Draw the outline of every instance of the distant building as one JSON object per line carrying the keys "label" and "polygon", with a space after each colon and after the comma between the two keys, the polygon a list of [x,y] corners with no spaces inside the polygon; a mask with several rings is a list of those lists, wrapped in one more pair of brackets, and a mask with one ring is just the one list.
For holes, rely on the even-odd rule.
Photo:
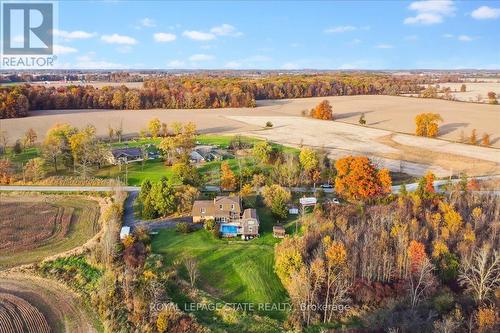
{"label": "distant building", "polygon": [[111,150],[111,154],[108,158],[109,163],[116,165],[119,164],[125,164],[133,162],[142,161],[144,157],[143,153],[141,148],[133,147],[126,147],[124,148],[115,148]]}
{"label": "distant building", "polygon": [[259,219],[255,209],[248,209],[242,210],[240,199],[238,196],[219,196],[212,200],[198,200],[194,202],[192,210],[193,223],[199,223],[208,220],[213,220],[220,224],[220,231],[223,237],[235,237],[240,236],[244,239],[256,237],[259,233]]}
{"label": "distant building", "polygon": [[208,145],[197,145],[191,152],[189,156],[191,162],[196,164],[213,161],[222,161],[227,154],[227,152],[214,146]]}

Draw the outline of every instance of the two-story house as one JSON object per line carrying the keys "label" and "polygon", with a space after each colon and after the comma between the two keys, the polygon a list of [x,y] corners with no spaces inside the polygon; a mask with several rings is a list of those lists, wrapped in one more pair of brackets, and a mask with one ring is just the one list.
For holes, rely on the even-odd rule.
{"label": "two-story house", "polygon": [[223,237],[231,237],[242,236],[242,238],[249,238],[258,236],[259,220],[255,209],[248,209],[242,210],[241,201],[238,196],[219,196],[212,200],[198,200],[194,202],[192,210],[193,223],[201,223],[207,220],[213,220],[220,224],[220,231]]}

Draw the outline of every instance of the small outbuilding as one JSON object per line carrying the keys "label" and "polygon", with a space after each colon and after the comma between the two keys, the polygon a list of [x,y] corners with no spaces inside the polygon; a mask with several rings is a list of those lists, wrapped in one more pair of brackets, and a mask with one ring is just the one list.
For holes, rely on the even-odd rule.
{"label": "small outbuilding", "polygon": [[123,226],[120,231],[120,239],[122,240],[126,238],[126,237],[130,235],[130,227],[128,226]]}
{"label": "small outbuilding", "polygon": [[276,225],[274,226],[273,227],[273,236],[276,238],[284,238],[286,234],[286,233],[285,229],[283,225]]}

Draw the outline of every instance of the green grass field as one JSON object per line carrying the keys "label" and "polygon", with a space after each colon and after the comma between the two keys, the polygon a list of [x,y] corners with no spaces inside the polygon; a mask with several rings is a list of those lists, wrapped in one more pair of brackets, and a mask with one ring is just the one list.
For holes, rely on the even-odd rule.
{"label": "green grass field", "polygon": [[[199,230],[186,235],[178,233],[174,230],[168,229],[161,230],[158,235],[154,236],[152,243],[153,252],[163,254],[168,264],[187,255],[195,256],[199,260],[200,278],[198,287],[221,299],[226,302],[235,303],[280,303],[287,302],[287,294],[274,270],[274,244],[280,241],[272,237],[272,230],[273,220],[269,213],[266,209],[259,209],[260,227],[260,238],[248,241],[217,239],[205,230]],[[275,319],[284,320],[287,314],[279,311],[259,313]],[[291,219],[288,224],[294,224]]]}
{"label": "green grass field", "polygon": [[[32,249],[19,251],[12,253],[0,253],[0,269],[13,266],[37,262],[49,256],[66,251],[79,246],[83,244],[95,235],[99,229],[99,206],[97,202],[81,198],[71,197],[66,195],[52,200],[50,204],[63,207],[70,207],[74,208],[69,229],[64,238],[55,240],[51,239],[42,242]],[[29,212],[34,215],[34,220],[36,220],[36,212]],[[22,200],[19,204],[19,209],[22,209]],[[29,197],[23,197],[23,200],[29,200]],[[18,226],[22,230],[22,225]]]}

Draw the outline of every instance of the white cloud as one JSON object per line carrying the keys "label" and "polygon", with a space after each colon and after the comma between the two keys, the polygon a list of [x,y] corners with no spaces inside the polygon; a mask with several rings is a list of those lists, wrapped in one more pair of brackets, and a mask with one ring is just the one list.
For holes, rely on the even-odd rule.
{"label": "white cloud", "polygon": [[288,63],[284,63],[281,67],[282,69],[291,70],[299,69],[299,65],[297,63],[291,62],[286,62]]}
{"label": "white cloud", "polygon": [[423,1],[418,1],[412,2],[408,8],[411,10],[416,12],[415,16],[405,18],[404,23],[407,24],[415,24],[428,25],[437,24],[443,22],[443,16],[450,16],[455,13],[456,9],[452,0],[425,0]]}
{"label": "white cloud", "polygon": [[193,62],[206,61],[213,60],[214,58],[214,56],[205,54],[196,54],[189,57],[189,60]]}
{"label": "white cloud", "polygon": [[350,25],[344,25],[346,26],[341,26],[331,27],[324,30],[325,33],[341,33],[358,30],[370,30],[370,27],[368,26],[363,26],[359,27]]}
{"label": "white cloud", "polygon": [[171,68],[175,68],[178,69],[184,67],[185,65],[184,61],[178,60],[172,60],[167,63],[167,67]]}
{"label": "white cloud", "polygon": [[142,26],[147,28],[156,27],[156,23],[155,20],[146,17],[140,21]]}
{"label": "white cloud", "polygon": [[227,24],[222,24],[222,25],[211,28],[210,31],[213,34],[223,36],[230,36],[237,37],[242,35],[242,33],[237,30],[234,26]]}
{"label": "white cloud", "polygon": [[105,35],[101,36],[101,40],[107,43],[112,44],[133,45],[137,44],[137,40],[131,37],[125,35],[121,35],[114,33],[116,34],[109,35]]}
{"label": "white cloud", "polygon": [[53,50],[55,54],[61,55],[64,54],[75,53],[79,50],[75,49],[77,48],[69,47],[57,44],[54,44],[53,46]]}
{"label": "white cloud", "polygon": [[460,35],[459,37],[458,35],[458,40],[461,41],[468,42],[474,40],[474,38],[470,36],[466,35]]}
{"label": "white cloud", "polygon": [[447,33],[442,35],[443,38],[451,39],[455,39],[464,42],[469,42],[474,40],[478,38],[467,35],[464,34],[456,36],[452,34]]}
{"label": "white cloud", "polygon": [[456,9],[452,0],[426,0],[422,1],[418,1],[410,3],[409,9],[414,10],[418,12],[432,12],[445,15],[450,15],[454,13]]}
{"label": "white cloud", "polygon": [[481,20],[488,19],[495,19],[499,17],[500,17],[500,8],[492,8],[488,6],[482,6],[472,11],[471,16],[475,19]]}
{"label": "white cloud", "polygon": [[236,61],[231,61],[227,63],[226,63],[224,67],[232,69],[236,69],[241,67],[241,63]]}
{"label": "white cloud", "polygon": [[359,45],[362,41],[359,39],[356,38],[352,40],[348,43],[351,45]]}
{"label": "white cloud", "polygon": [[176,40],[176,35],[171,33],[167,33],[159,32],[160,33],[155,33],[153,36],[155,41],[158,42],[171,42],[175,40]]}
{"label": "white cloud", "polygon": [[183,36],[184,36],[197,41],[207,41],[212,40],[216,38],[215,34],[211,33],[201,32],[203,31],[196,31],[193,30],[189,31],[185,31],[183,32]]}
{"label": "white cloud", "polygon": [[65,40],[84,39],[88,39],[93,37],[96,36],[96,33],[91,33],[79,30],[70,32],[63,30],[53,29],[53,34],[54,36],[63,38]]}
{"label": "white cloud", "polygon": [[393,45],[389,44],[378,44],[374,47],[380,49],[392,49],[393,47]]}
{"label": "white cloud", "polygon": [[417,15],[413,17],[409,17],[405,18],[404,23],[407,24],[415,24],[430,25],[440,23],[443,21],[442,16],[438,14],[430,13],[423,13]]}

